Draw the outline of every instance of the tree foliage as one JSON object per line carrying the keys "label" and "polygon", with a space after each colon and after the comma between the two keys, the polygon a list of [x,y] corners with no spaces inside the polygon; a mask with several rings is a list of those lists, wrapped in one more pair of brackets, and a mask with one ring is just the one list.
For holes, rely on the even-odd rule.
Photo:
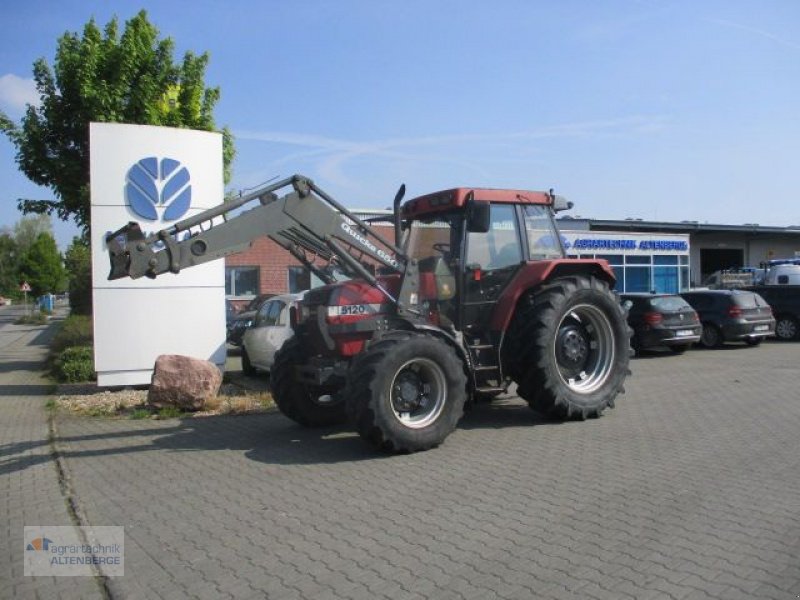
{"label": "tree foliage", "polygon": [[[0,129],[6,133],[16,148],[16,160],[21,170],[35,183],[51,188],[57,200],[19,200],[19,208],[26,213],[55,213],[64,220],[72,216],[85,233],[89,223],[89,122],[96,121],[170,126],[215,131],[213,109],[220,96],[219,87],[205,88],[204,77],[210,55],[186,52],[180,65],[173,62],[174,43],[171,38],[159,39],[158,29],[149,22],[144,9],[127,22],[120,36],[117,18],[112,19],[101,32],[93,18],[86,24],[81,37],[75,32],[67,32],[59,39],[53,70],[43,57],[34,63],[33,74],[41,102],[39,107],[29,106],[19,126],[0,111]],[[231,132],[223,128],[223,153],[226,183],[230,177],[230,166],[235,152]]]}
{"label": "tree foliage", "polygon": [[33,244],[42,233],[46,233],[53,237],[53,231],[51,218],[45,214],[40,215],[24,216],[14,225],[14,240],[17,247],[18,255],[24,254]]}
{"label": "tree foliage", "polygon": [[54,238],[49,233],[41,233],[27,250],[20,256],[19,269],[19,277],[30,285],[33,295],[37,296],[48,293],[63,292],[66,286],[66,275],[62,262],[62,258],[59,252]]}
{"label": "tree foliage", "polygon": [[18,259],[17,246],[14,238],[10,233],[4,232],[0,234],[0,295],[5,296],[14,296],[19,284],[17,280],[18,266]]}
{"label": "tree foliage", "polygon": [[80,237],[74,237],[70,245],[65,252],[64,264],[68,277],[68,288],[71,313],[75,315],[92,315],[92,286],[91,263],[91,251],[88,243]]}

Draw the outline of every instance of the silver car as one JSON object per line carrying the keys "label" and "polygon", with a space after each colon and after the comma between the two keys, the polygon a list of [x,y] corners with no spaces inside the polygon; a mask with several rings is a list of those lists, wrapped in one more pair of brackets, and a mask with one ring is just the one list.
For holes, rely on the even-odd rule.
{"label": "silver car", "polygon": [[254,375],[257,370],[270,371],[274,362],[275,353],[280,349],[285,342],[293,336],[293,330],[290,321],[290,309],[304,297],[304,293],[280,295],[270,299],[261,306],[254,319],[252,324],[244,333],[242,347],[242,370],[247,375]]}

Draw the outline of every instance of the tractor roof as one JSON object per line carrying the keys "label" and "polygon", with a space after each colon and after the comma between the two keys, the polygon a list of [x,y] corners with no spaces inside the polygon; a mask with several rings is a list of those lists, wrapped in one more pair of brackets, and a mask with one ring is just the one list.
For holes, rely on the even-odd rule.
{"label": "tractor roof", "polygon": [[549,193],[536,191],[461,187],[427,194],[410,200],[403,205],[402,212],[404,218],[412,218],[431,213],[440,213],[449,210],[463,207],[470,192],[474,193],[475,200],[497,203],[553,205],[553,198]]}

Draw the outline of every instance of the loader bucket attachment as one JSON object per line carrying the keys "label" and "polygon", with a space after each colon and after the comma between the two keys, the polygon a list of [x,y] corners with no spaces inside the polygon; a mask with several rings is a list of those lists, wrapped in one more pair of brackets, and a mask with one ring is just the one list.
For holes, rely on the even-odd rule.
{"label": "loader bucket attachment", "polygon": [[129,222],[128,224],[117,231],[106,235],[106,244],[109,251],[111,270],[108,279],[113,280],[131,276],[131,256],[129,247],[145,239],[144,235],[136,222]]}

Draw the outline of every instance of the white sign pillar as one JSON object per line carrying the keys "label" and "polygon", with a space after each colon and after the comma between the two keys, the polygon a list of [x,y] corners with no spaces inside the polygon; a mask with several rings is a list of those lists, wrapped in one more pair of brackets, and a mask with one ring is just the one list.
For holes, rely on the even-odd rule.
{"label": "white sign pillar", "polygon": [[93,286],[95,367],[99,386],[150,384],[155,358],[161,354],[179,354],[212,361],[222,369],[225,362],[224,260],[219,260],[185,270],[178,274],[166,273],[156,278],[108,280],[110,264],[104,236],[135,220],[146,234],[163,229],[178,221],[220,204],[224,198],[222,139],[220,134],[184,129],[133,125],[92,123],[90,127],[91,215],[91,239]]}

